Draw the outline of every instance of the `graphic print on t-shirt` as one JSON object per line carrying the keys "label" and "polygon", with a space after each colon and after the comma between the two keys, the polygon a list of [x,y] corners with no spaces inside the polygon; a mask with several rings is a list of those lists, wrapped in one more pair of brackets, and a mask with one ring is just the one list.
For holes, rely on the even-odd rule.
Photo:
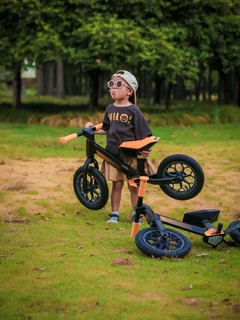
{"label": "graphic print on t-shirt", "polygon": [[125,123],[129,123],[132,117],[132,116],[125,113],[121,114],[118,112],[114,112],[112,113],[108,113],[109,120],[112,121],[119,121]]}

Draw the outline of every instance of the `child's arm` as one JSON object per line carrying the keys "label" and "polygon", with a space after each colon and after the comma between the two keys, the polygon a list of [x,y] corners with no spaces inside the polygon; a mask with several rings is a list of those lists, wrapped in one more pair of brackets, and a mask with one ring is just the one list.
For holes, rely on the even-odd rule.
{"label": "child's arm", "polygon": [[[90,122],[88,122],[85,124],[85,128],[93,128],[94,126],[94,124]],[[95,133],[98,134],[107,134],[105,133],[107,132],[102,129],[98,129],[100,130],[96,130]]]}

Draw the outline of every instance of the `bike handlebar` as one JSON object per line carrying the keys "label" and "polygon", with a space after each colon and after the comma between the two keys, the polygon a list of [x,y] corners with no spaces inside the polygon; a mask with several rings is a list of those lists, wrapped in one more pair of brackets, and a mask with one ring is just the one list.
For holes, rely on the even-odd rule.
{"label": "bike handlebar", "polygon": [[63,137],[59,137],[61,138],[59,139],[62,144],[67,143],[67,142],[72,140],[78,137],[78,134],[76,133],[74,133]]}
{"label": "bike handlebar", "polygon": [[[75,139],[84,134],[84,131],[82,130],[76,133],[73,133],[69,135],[63,137],[59,137],[61,138],[59,139],[62,144],[67,143],[67,142]],[[101,129],[103,127],[103,123],[99,123],[101,124],[96,125],[90,129],[94,130],[92,131],[97,131]]]}

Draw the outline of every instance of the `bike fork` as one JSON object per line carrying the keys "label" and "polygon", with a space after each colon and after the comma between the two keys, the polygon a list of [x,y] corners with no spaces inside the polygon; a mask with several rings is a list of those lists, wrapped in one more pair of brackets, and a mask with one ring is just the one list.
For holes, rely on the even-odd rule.
{"label": "bike fork", "polygon": [[[146,191],[146,187],[147,181],[150,179],[146,176],[141,176],[141,177],[137,179],[140,179],[140,183],[138,193],[138,201],[135,210],[136,212],[134,221],[132,223],[131,237],[135,237],[138,231],[140,216],[142,212],[143,214],[143,205],[142,207],[143,202],[143,198]],[[129,184],[133,186],[137,187],[136,179],[131,179],[133,180],[129,180]]]}
{"label": "bike fork", "polygon": [[135,210],[136,210],[135,219],[132,224],[132,226],[131,237],[135,237],[138,231],[140,216],[142,214],[147,217],[148,223],[152,226],[156,226],[160,234],[163,238],[163,239],[167,239],[168,237],[166,230],[161,220],[162,219],[157,219],[154,213],[150,207],[146,205],[143,205],[143,198],[146,191],[146,185],[149,179],[148,177],[142,176],[140,178],[140,183],[138,195],[138,201]]}
{"label": "bike fork", "polygon": [[160,216],[155,214],[152,209],[148,206],[143,204],[144,214],[147,218],[147,220],[150,226],[153,227],[157,227],[158,230],[160,234],[163,239],[167,239],[168,238],[168,234],[167,233],[164,225],[162,221]]}
{"label": "bike fork", "polygon": [[93,163],[95,168],[99,169],[98,168],[98,163],[96,159],[94,158],[87,158],[85,161],[84,165],[83,166],[83,189],[84,193],[86,193],[90,190],[87,188],[89,188],[88,184],[87,175],[87,170],[90,164]]}

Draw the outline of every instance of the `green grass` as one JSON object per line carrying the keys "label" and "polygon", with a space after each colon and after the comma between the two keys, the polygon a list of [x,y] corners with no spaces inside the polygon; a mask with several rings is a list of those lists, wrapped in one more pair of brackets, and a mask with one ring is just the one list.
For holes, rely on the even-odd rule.
{"label": "green grass", "polygon": [[85,141],[82,140],[71,144],[61,145],[59,142],[59,137],[79,130],[80,129],[75,129],[52,127],[41,125],[11,124],[1,123],[0,124],[1,143],[0,145],[1,151],[9,156],[15,157],[23,155],[23,156],[44,157],[71,156],[77,156],[79,153],[78,147],[83,151],[85,146]]}
{"label": "green grass", "polygon": [[[10,214],[3,215],[0,221],[0,284],[0,318],[5,320],[22,319],[69,319],[91,320],[126,319],[146,319],[239,319],[240,306],[239,297],[240,276],[239,271],[239,249],[222,244],[217,249],[213,249],[203,242],[199,236],[184,232],[189,238],[192,244],[192,251],[183,259],[153,259],[145,256],[137,249],[134,240],[130,238],[131,224],[124,219],[130,209],[124,196],[122,222],[118,225],[106,225],[105,220],[109,210],[109,204],[100,211],[91,211],[81,206],[73,194],[70,184],[74,168],[69,168],[66,163],[66,176],[65,185],[59,185],[58,177],[49,171],[56,184],[45,197],[37,199],[39,189],[37,182],[29,189],[15,180],[7,191],[3,181],[0,185],[0,200],[3,205],[8,197],[11,196],[10,208],[15,205],[17,209]],[[159,206],[170,210],[173,205],[177,208],[175,218],[179,217],[192,206],[202,209],[212,204],[223,211],[220,221],[228,223],[233,220],[233,211],[239,220],[240,214],[238,194],[240,153],[239,149],[240,131],[238,124],[225,124],[209,125],[202,126],[153,128],[154,134],[161,137],[159,143],[153,147],[152,157],[159,160],[172,153],[185,153],[197,158],[203,166],[206,177],[206,187],[196,200],[180,202],[175,201],[163,196],[158,189],[151,189],[147,194],[145,202],[151,204],[159,213]],[[65,145],[60,145],[57,138],[80,129],[19,124],[8,124],[0,123],[0,161],[3,172],[7,163],[19,158],[42,161],[52,158],[67,162],[69,158],[81,162],[84,158],[85,138],[80,138]],[[32,213],[30,200],[42,209],[38,212]],[[105,136],[97,136],[97,140],[104,145]],[[29,172],[33,177],[34,182],[35,172]]]}
{"label": "green grass", "polygon": [[[82,128],[72,128],[52,127],[41,125],[9,124],[0,122],[0,147],[1,153],[9,156],[16,157],[21,155],[36,157],[73,157],[84,156],[85,152],[85,138],[81,137],[73,141],[63,145],[59,143],[59,137],[78,131]],[[152,127],[153,134],[160,137],[160,141],[153,149],[154,156],[157,153],[163,144],[166,149],[174,149],[189,146],[193,146],[198,147],[208,145],[211,149],[213,145],[226,146],[229,141],[237,146],[240,138],[240,131],[238,123],[221,125],[223,124],[181,127]],[[104,146],[106,137],[99,134],[96,139],[99,144]]]}
{"label": "green grass", "polygon": [[[57,319],[61,318],[72,319],[130,319],[155,319],[161,311],[161,317],[169,319],[189,319],[193,317],[197,319],[211,319],[211,314],[215,314],[218,319],[226,319],[226,315],[233,319],[238,319],[239,297],[239,253],[237,248],[228,248],[224,246],[216,250],[211,249],[197,240],[193,240],[193,248],[191,254],[182,260],[172,259],[154,259],[148,258],[137,251],[133,240],[129,238],[129,226],[124,222],[121,226],[123,230],[113,226],[107,227],[100,217],[83,216],[79,217],[70,214],[63,216],[56,216],[46,220],[36,216],[29,224],[14,224],[2,225],[1,258],[1,287],[0,291],[1,303],[1,319],[19,319],[23,318],[44,319]],[[133,263],[129,265],[115,265],[116,260],[125,259]],[[207,255],[200,257],[196,256],[203,253]]]}

